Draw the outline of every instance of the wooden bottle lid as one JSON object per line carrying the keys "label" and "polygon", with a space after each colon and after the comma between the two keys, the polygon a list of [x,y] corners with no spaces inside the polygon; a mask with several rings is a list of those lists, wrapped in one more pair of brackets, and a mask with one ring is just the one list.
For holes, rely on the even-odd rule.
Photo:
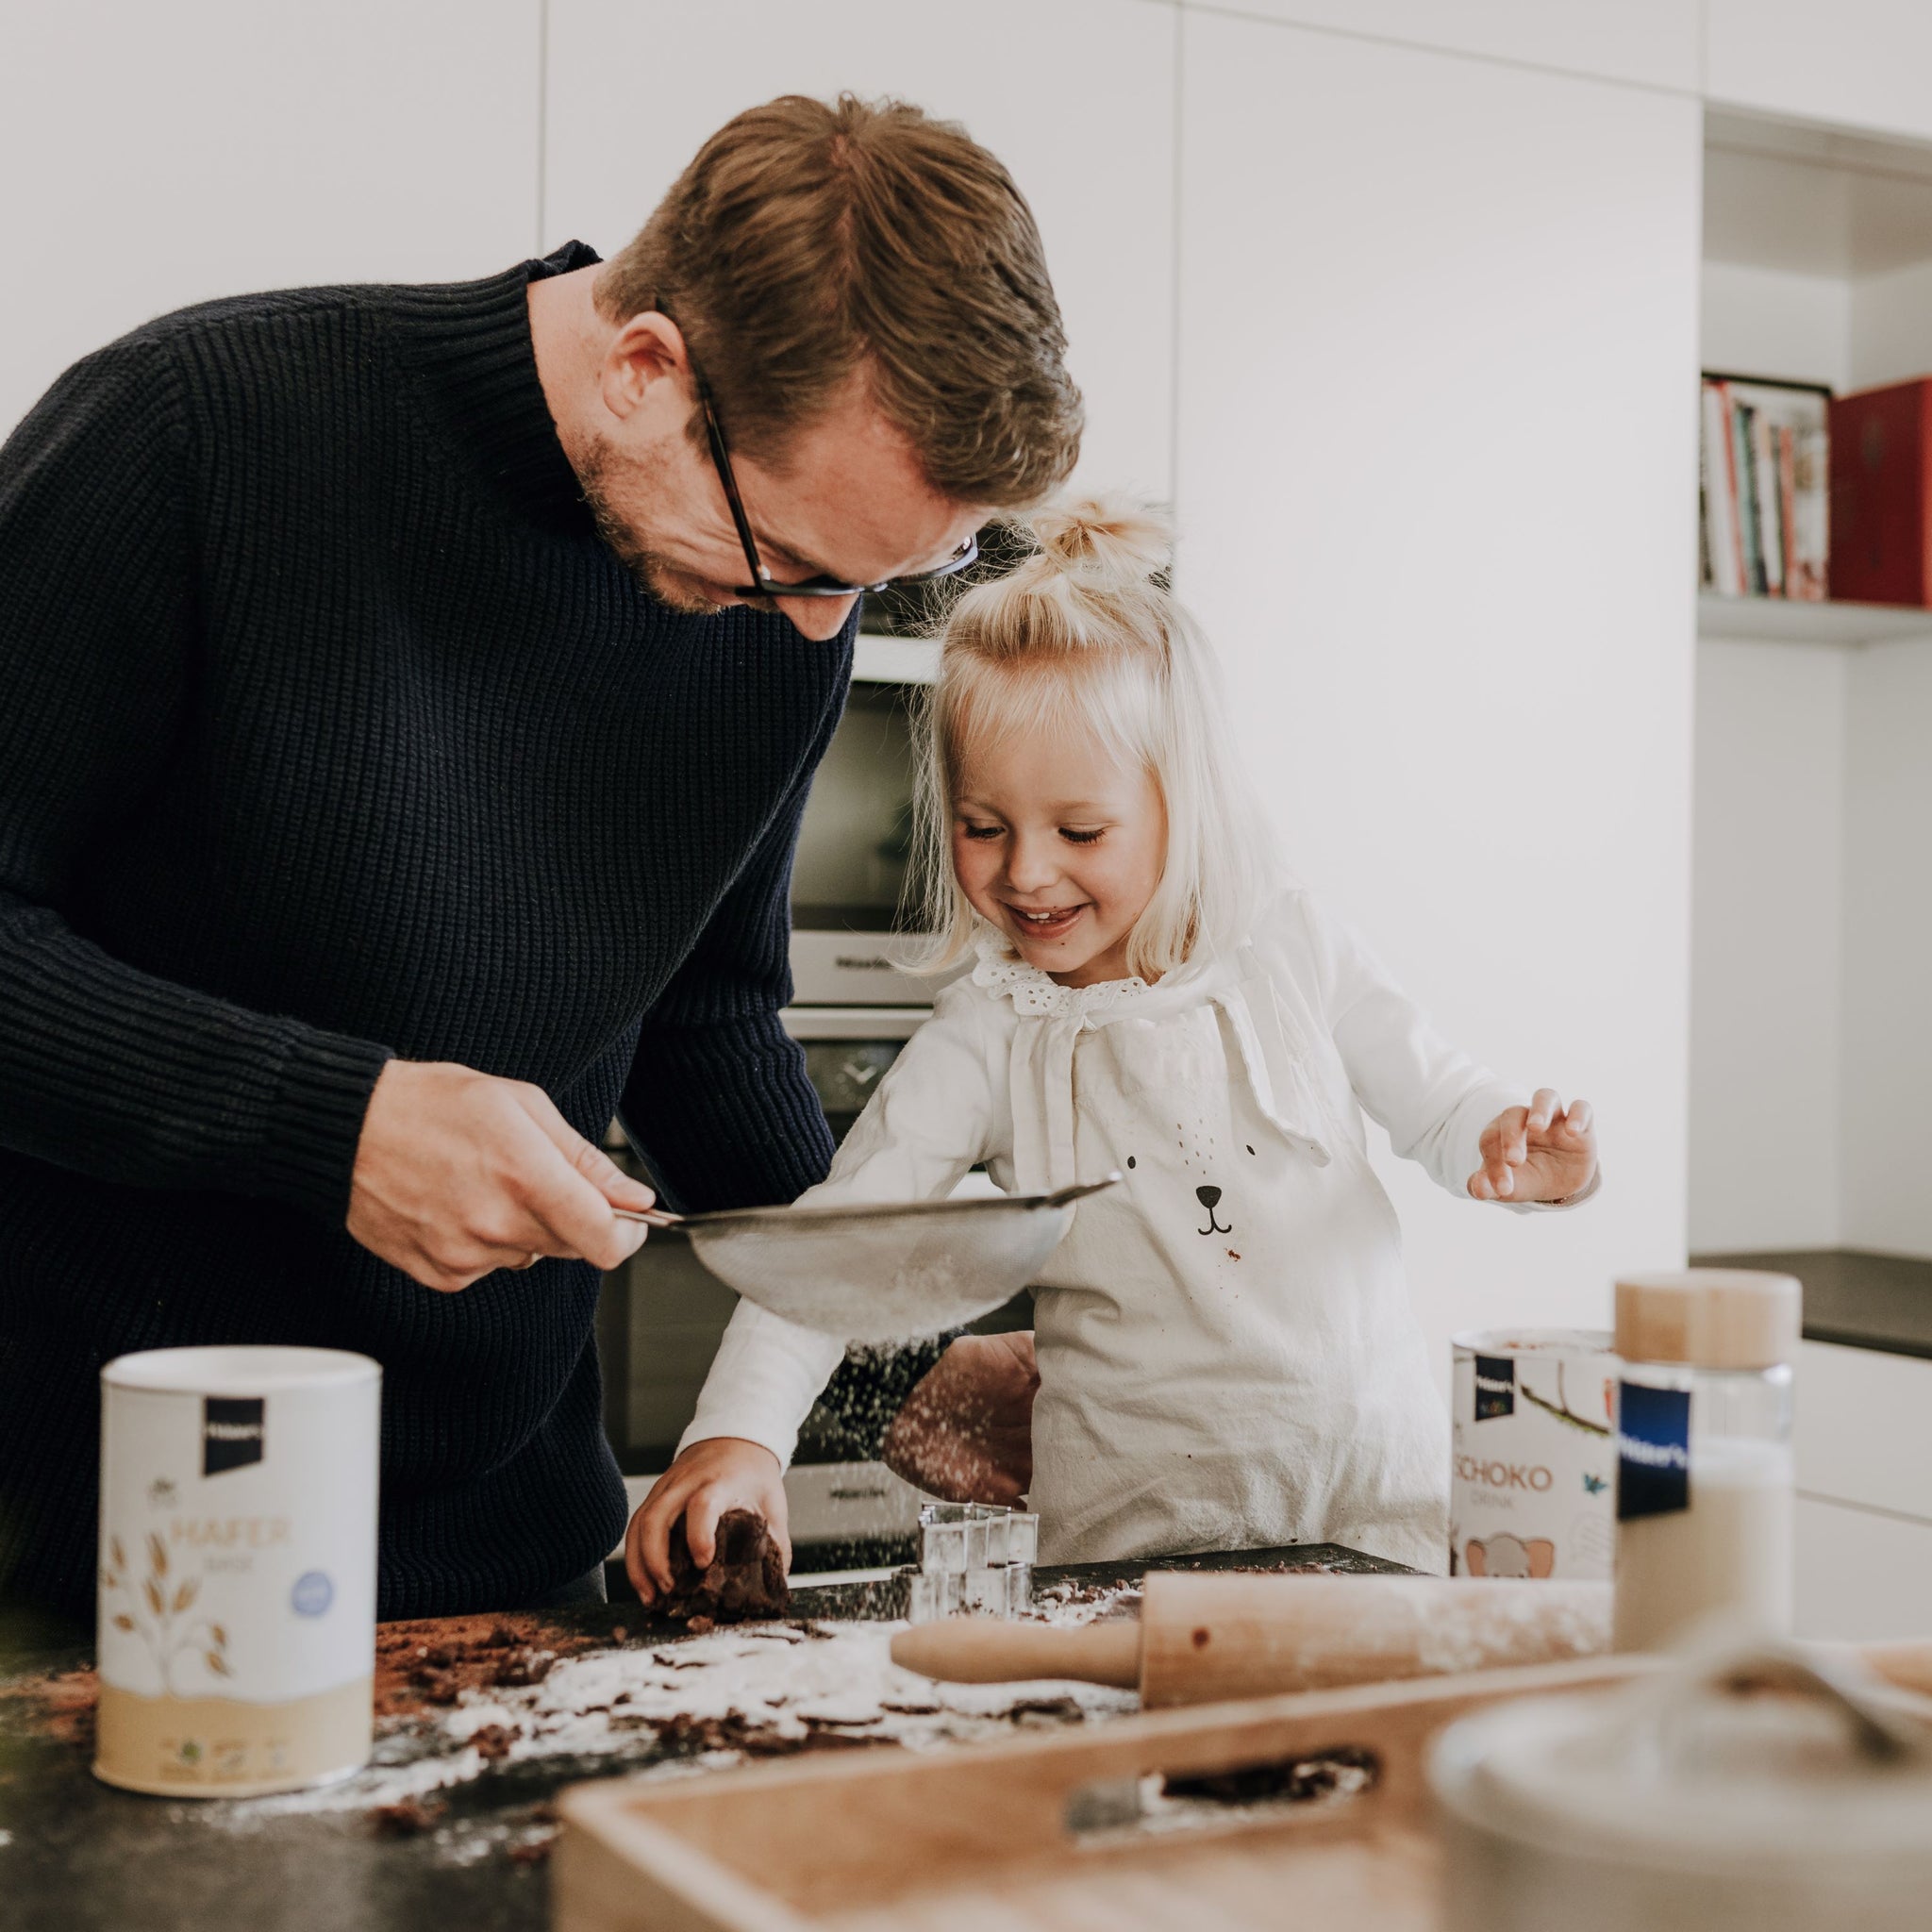
{"label": "wooden bottle lid", "polygon": [[1801,1284],[1789,1274],[1744,1270],[1691,1269],[1625,1275],[1615,1283],[1615,1351],[1624,1361],[1673,1363],[1720,1370],[1756,1370],[1793,1361],[1801,1331]]}

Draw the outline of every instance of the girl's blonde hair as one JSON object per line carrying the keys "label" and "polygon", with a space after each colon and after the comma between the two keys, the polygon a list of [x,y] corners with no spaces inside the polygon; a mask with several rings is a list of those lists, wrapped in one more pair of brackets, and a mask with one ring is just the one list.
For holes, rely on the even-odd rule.
{"label": "girl's blonde hair", "polygon": [[913,886],[932,942],[916,966],[937,972],[958,963],[989,928],[967,901],[950,863],[953,803],[972,752],[1042,725],[1058,736],[1091,735],[1125,769],[1148,771],[1159,788],[1169,823],[1161,882],[1128,937],[1127,970],[1151,981],[1201,954],[1231,950],[1248,936],[1272,863],[1260,813],[1249,792],[1228,731],[1217,663],[1199,627],[1166,587],[1173,535],[1165,517],[1119,498],[1089,498],[1047,507],[1011,524],[1033,551],[1008,575],[975,585],[958,599],[943,625],[939,673],[919,715]]}

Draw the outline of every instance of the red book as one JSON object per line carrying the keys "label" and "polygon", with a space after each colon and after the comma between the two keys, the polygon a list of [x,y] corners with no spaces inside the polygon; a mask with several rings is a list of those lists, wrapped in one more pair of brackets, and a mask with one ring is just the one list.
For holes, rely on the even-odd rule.
{"label": "red book", "polygon": [[1832,598],[1932,608],[1932,377],[1833,399],[1830,406],[1830,593]]}

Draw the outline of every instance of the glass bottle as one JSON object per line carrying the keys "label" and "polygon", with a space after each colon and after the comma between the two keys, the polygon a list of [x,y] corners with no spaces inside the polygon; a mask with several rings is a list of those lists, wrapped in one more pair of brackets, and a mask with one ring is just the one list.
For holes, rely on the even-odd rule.
{"label": "glass bottle", "polygon": [[1705,1620],[1722,1618],[1738,1634],[1786,1635],[1792,1622],[1793,1561],[1792,1363],[1800,1332],[1800,1284],[1792,1276],[1750,1271],[1690,1270],[1624,1277],[1616,1284],[1616,1342],[1622,1363],[1617,1407],[1618,1488],[1614,1641],[1620,1651],[1665,1648]]}

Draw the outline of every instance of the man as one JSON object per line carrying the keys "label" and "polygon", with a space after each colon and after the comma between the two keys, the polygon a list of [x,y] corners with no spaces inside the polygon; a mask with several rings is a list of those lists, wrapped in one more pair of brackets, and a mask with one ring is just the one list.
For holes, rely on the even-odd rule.
{"label": "man", "polygon": [[[220,302],[154,322],[71,369],[0,451],[0,1574],[16,1591],[84,1610],[93,1591],[98,1367],[133,1348],[275,1341],[360,1349],[385,1367],[380,1612],[389,1617],[550,1603],[601,1592],[601,1560],[625,1527],[624,1491],[603,1438],[591,1322],[599,1279],[641,1236],[611,1211],[652,1200],[593,1145],[617,1110],[676,1207],[788,1201],[824,1174],[829,1140],[797,1051],[782,1033],[791,851],[810,776],[841,710],[861,586],[955,568],[991,509],[1038,499],[1072,468],[1081,416],[1033,220],[1004,169],[960,132],[908,108],[784,99],[741,116],[709,141],[635,241],[607,267],[580,243],[467,286],[310,290]],[[958,1344],[919,1390],[928,1435],[977,1404],[1010,1418],[1025,1388],[1011,1353]],[[847,1388],[888,1422],[933,1350]]]}

